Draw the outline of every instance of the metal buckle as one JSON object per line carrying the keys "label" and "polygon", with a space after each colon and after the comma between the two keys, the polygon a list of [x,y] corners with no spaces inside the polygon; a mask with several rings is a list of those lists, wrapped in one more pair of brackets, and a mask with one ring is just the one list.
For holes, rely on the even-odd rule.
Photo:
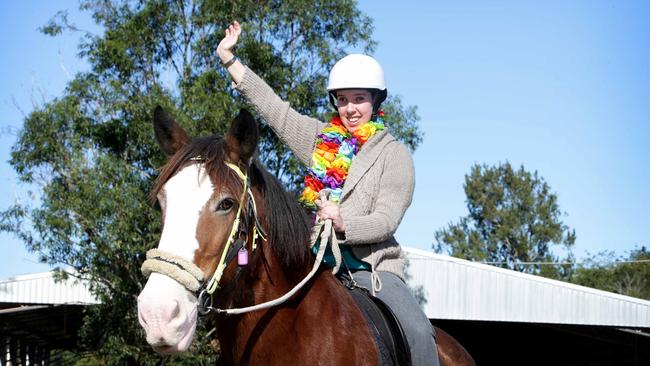
{"label": "metal buckle", "polygon": [[212,304],[212,295],[211,295],[206,291],[208,290],[204,288],[199,294],[197,298],[198,301],[197,308],[199,315],[204,316],[208,315],[212,310],[213,309]]}

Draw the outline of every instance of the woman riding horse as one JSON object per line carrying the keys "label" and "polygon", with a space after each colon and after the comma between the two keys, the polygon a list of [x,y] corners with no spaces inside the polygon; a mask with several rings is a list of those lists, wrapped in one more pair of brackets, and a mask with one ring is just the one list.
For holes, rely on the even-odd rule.
{"label": "woman riding horse", "polygon": [[[387,95],[383,70],[376,60],[366,55],[352,54],[338,61],[331,70],[327,87],[330,99],[338,113],[327,124],[299,114],[277,96],[269,86],[234,55],[233,50],[241,33],[241,25],[235,21],[225,31],[225,36],[218,46],[217,53],[239,90],[279,137],[309,169],[305,179],[305,187],[300,200],[307,207],[315,210],[318,220],[332,220],[333,227],[342,244],[341,249],[344,264],[351,272],[356,283],[370,290],[391,308],[404,328],[410,348],[412,365],[438,365],[438,360],[434,338],[434,330],[404,281],[404,261],[400,247],[393,235],[411,202],[415,179],[412,159],[407,148],[392,136],[383,122],[380,107]],[[319,191],[329,189],[329,200],[319,200]]]}
{"label": "woman riding horse", "polygon": [[[150,276],[138,298],[139,321],[146,332],[147,341],[158,353],[171,354],[188,351],[197,327],[199,314],[203,315],[207,325],[215,327],[220,346],[221,365],[344,365],[348,366],[405,364],[380,351],[383,342],[371,328],[349,292],[325,266],[319,266],[326,245],[319,249],[316,261],[305,244],[310,240],[311,223],[292,195],[287,194],[281,183],[253,158],[258,142],[257,121],[244,109],[234,120],[225,138],[215,136],[192,138],[159,106],[154,113],[154,128],[158,142],[169,158],[161,170],[152,193],[162,208],[163,228],[158,247],[147,252],[147,259],[142,266],[143,273]],[[446,366],[476,366],[471,357],[461,345],[441,329],[436,329],[440,362]]]}

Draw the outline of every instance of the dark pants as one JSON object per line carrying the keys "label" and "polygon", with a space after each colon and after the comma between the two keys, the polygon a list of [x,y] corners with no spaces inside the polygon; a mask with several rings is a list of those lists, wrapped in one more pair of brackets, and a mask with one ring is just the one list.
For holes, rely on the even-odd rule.
{"label": "dark pants", "polygon": [[[389,272],[378,272],[382,284],[381,291],[377,292],[376,296],[387,304],[395,314],[400,322],[405,333],[411,350],[412,366],[438,366],[439,364],[436,345],[434,339],[434,330],[428,319],[408,287],[399,277]],[[353,273],[354,279],[359,286],[371,289],[371,272],[367,271],[357,271]]]}

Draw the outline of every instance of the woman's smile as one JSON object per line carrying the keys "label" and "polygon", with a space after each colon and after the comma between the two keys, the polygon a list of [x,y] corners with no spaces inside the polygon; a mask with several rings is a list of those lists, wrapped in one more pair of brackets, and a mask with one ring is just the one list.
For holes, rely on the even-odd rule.
{"label": "woman's smile", "polygon": [[343,123],[348,130],[352,132],[367,122],[371,120],[373,107],[372,102],[372,95],[368,90],[362,89],[344,89],[336,92],[337,104],[339,114]]}

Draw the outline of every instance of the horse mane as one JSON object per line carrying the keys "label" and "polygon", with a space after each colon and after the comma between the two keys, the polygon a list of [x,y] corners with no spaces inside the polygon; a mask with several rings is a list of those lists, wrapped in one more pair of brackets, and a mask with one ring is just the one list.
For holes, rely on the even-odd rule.
{"label": "horse mane", "polygon": [[[309,246],[311,227],[308,217],[304,209],[299,206],[295,197],[288,193],[280,181],[266,170],[256,158],[248,170],[251,185],[260,191],[263,197],[265,208],[265,216],[262,224],[267,233],[267,239],[270,244],[270,248],[280,261],[284,269],[289,273],[299,272],[310,265],[312,258],[308,250]],[[204,169],[216,187],[222,187],[235,194],[240,194],[243,187],[241,180],[233,171],[224,164],[226,158],[224,150],[225,143],[223,138],[216,136],[195,138],[175,153],[161,169],[150,196],[150,200],[154,201],[166,182],[179,171],[188,165],[196,162],[197,157],[201,159],[204,164]]]}

